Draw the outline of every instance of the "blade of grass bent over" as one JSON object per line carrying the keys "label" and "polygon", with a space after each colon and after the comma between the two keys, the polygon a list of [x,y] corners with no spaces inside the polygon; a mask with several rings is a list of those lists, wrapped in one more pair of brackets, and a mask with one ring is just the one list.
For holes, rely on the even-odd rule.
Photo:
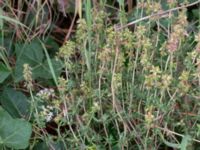
{"label": "blade of grass bent over", "polygon": [[45,53],[49,67],[54,80],[54,81],[56,85],[57,87],[58,85],[57,78],[56,77],[54,69],[52,63],[50,59],[50,57],[45,46],[43,42],[40,41],[40,43],[41,43]]}

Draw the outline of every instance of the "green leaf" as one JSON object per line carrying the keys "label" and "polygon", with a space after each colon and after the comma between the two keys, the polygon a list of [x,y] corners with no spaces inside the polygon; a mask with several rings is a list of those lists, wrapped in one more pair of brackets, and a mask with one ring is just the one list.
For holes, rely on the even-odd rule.
{"label": "green leaf", "polygon": [[19,21],[15,19],[11,18],[7,16],[1,15],[0,13],[0,20],[4,20],[10,23],[18,24],[19,25],[23,27],[25,27],[25,28],[30,30],[28,27]]}
{"label": "green leaf", "polygon": [[48,48],[48,52],[49,50],[51,54],[55,55],[57,50],[59,49],[59,45],[57,43],[53,38],[49,37],[44,41],[46,42],[44,42],[47,48]]}
{"label": "green leaf", "polygon": [[15,50],[17,57],[17,61],[20,61],[21,57],[23,59],[26,59],[22,61],[27,61],[31,64],[37,64],[38,62],[42,62],[42,61],[44,57],[43,50],[40,43],[36,40],[34,40],[30,43],[23,44],[19,44],[19,43],[15,45]]}
{"label": "green leaf", "polygon": [[177,144],[169,142],[168,141],[164,139],[163,135],[161,133],[159,134],[164,143],[168,146],[174,148],[180,149],[180,144]]}
{"label": "green leaf", "polygon": [[[2,31],[4,23],[3,19],[0,18],[0,28]],[[2,16],[3,15],[3,11],[0,7],[0,15]]]}
{"label": "green leaf", "polygon": [[[51,79],[52,77],[51,71],[49,67],[48,61],[46,60],[41,66],[34,68],[32,69],[34,69],[33,74],[34,77],[38,77],[46,79]],[[54,67],[55,75],[58,77],[59,76],[63,67],[62,68],[62,64],[61,61],[58,61],[54,59],[50,59],[50,60],[52,63],[53,69]]]}
{"label": "green leaf", "polygon": [[181,150],[187,150],[187,146],[190,144],[191,138],[189,135],[187,135],[183,137],[181,144]]}
{"label": "green leaf", "polygon": [[11,71],[2,63],[0,63],[0,83],[3,83],[6,78],[11,74]]}
{"label": "green leaf", "polygon": [[[25,64],[29,64],[29,65],[32,69],[32,78],[35,79],[39,78],[48,79],[52,79],[52,75],[49,68],[48,64],[44,57],[43,48],[41,44],[38,40],[34,40],[36,41],[33,41],[29,44],[21,45],[23,44],[17,44],[15,47],[16,54],[17,56],[17,60],[15,70],[15,82],[19,82],[19,81],[23,80],[23,65]],[[57,77],[61,72],[62,68],[62,65],[60,61],[56,61],[55,59],[51,59],[51,60],[53,63],[53,67],[56,72]]]}
{"label": "green leaf", "polygon": [[180,144],[177,144],[169,142],[165,140],[162,141],[166,144],[166,145],[170,147],[179,149],[180,148]]}
{"label": "green leaf", "polygon": [[[38,143],[34,146],[33,150],[48,150],[54,148],[56,150],[63,150],[67,149],[64,147],[64,143],[61,141],[57,141],[59,142],[48,142],[46,143],[47,142],[42,142]],[[48,143],[48,145],[46,144]]]}
{"label": "green leaf", "polygon": [[23,149],[27,148],[29,144],[29,140],[31,136],[32,130],[31,124],[28,122],[24,120],[17,119],[13,119],[5,110],[0,107],[0,147],[3,146],[4,146],[15,149]]}
{"label": "green leaf", "polygon": [[39,142],[41,143],[37,143],[34,147],[33,150],[49,150],[49,149],[48,145],[44,142]]}
{"label": "green leaf", "polygon": [[0,101],[2,105],[3,108],[7,111],[8,111],[11,116],[16,118],[17,117],[28,117],[30,112],[30,104],[26,96],[22,93],[14,90],[15,89],[9,88],[5,88],[3,91]]}
{"label": "green leaf", "polygon": [[119,5],[123,6],[124,4],[124,0],[117,0],[119,4]]}
{"label": "green leaf", "polygon": [[[187,1],[183,0],[178,0],[178,3],[182,4],[180,3],[185,3]],[[198,1],[196,0],[188,0],[189,3],[192,3]]]}
{"label": "green leaf", "polygon": [[39,67],[43,64],[42,63],[44,57],[43,50],[39,42],[35,40],[36,41],[33,41],[29,44],[16,44],[15,46],[15,50],[17,58],[16,66],[15,71],[15,81],[18,82],[22,80],[23,78],[23,66],[25,63],[31,65],[29,66],[33,68],[35,67]]}
{"label": "green leaf", "polygon": [[199,9],[194,9],[193,8],[192,13],[195,18],[200,18],[200,14]]}

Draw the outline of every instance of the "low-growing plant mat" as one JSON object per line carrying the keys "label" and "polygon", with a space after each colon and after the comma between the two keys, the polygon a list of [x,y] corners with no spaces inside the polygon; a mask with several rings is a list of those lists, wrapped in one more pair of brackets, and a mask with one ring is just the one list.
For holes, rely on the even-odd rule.
{"label": "low-growing plant mat", "polygon": [[1,0],[0,5],[0,139],[0,149],[5,150],[15,149],[46,150],[155,150],[200,150],[200,12],[200,0],[194,0],[104,0],[60,0],[56,1],[24,0],[9,1]]}

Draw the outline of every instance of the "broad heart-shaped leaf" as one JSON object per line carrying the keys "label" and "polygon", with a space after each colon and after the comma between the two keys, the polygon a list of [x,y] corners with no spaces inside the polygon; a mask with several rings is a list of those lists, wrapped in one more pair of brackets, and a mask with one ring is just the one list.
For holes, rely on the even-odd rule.
{"label": "broad heart-shaped leaf", "polygon": [[15,50],[17,58],[16,66],[15,71],[15,81],[17,82],[23,79],[23,65],[25,64],[29,64],[31,68],[41,65],[44,57],[43,50],[41,45],[38,40],[37,42],[36,40],[34,41],[32,41],[29,45],[28,43],[24,44],[16,44],[15,46]]}
{"label": "broad heart-shaped leaf", "polygon": [[[52,79],[52,74],[50,70],[49,65],[47,60],[45,60],[43,64],[40,66],[36,66],[38,67],[33,68],[33,76],[36,78],[40,77],[41,78],[48,79]],[[63,67],[61,66],[63,66],[61,61],[59,60],[51,59],[51,62],[54,69],[55,75],[58,77],[59,76],[61,72]]]}
{"label": "broad heart-shaped leaf", "polygon": [[[36,40],[34,41],[33,41],[29,44],[16,44],[15,48],[17,59],[15,70],[15,82],[19,82],[19,81],[23,80],[23,65],[25,64],[29,64],[32,69],[32,75],[33,79],[39,78],[48,79],[52,79],[52,75],[50,71],[49,66],[47,62],[44,57],[43,48],[40,42]],[[53,59],[51,59],[54,70],[56,75],[58,75],[61,73],[62,67],[61,63],[60,61],[56,61]]]}
{"label": "broad heart-shaped leaf", "polygon": [[28,122],[24,120],[18,119],[13,119],[5,110],[0,107],[0,147],[3,146],[4,146],[15,149],[23,149],[27,148],[29,144],[29,140],[31,136],[32,130],[31,124]]}
{"label": "broad heart-shaped leaf", "polygon": [[0,63],[0,83],[3,83],[6,78],[11,74],[11,71],[2,63]]}
{"label": "broad heart-shaped leaf", "polygon": [[1,101],[2,106],[11,116],[15,118],[20,117],[21,117],[25,118],[29,116],[30,110],[30,103],[27,98],[24,94],[11,88],[5,88],[0,98],[0,103]]}
{"label": "broad heart-shaped leaf", "polygon": [[15,44],[15,50],[17,58],[17,61],[20,61],[20,58],[22,58],[25,60],[23,61],[27,61],[31,64],[37,64],[38,62],[42,62],[42,60],[44,57],[43,50],[41,45],[39,41],[38,40],[34,40],[30,43],[27,43],[23,44],[19,43]]}

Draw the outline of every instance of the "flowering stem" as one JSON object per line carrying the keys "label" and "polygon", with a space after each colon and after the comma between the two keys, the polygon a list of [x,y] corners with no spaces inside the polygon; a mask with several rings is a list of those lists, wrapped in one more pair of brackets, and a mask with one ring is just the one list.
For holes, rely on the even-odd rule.
{"label": "flowering stem", "polygon": [[120,27],[120,28],[117,29],[120,30],[129,26],[133,25],[142,21],[147,20],[151,18],[153,18],[157,16],[160,16],[158,17],[163,18],[169,16],[168,14],[174,11],[175,11],[189,7],[196,5],[200,3],[200,0],[197,1],[190,4],[181,6],[167,10],[163,12],[161,12],[147,16],[136,20],[129,23],[125,25]]}
{"label": "flowering stem", "polygon": [[[137,66],[138,56],[139,58],[139,53],[140,49],[138,48],[137,48],[135,61],[134,62],[134,66],[132,76],[131,90],[130,100],[129,107],[133,106],[132,105],[133,101],[133,95],[132,92],[133,94],[133,90],[135,79],[135,71]],[[130,109],[131,108],[129,108],[129,109]]]}
{"label": "flowering stem", "polygon": [[32,90],[30,87],[29,91],[31,96],[32,104],[33,108],[35,109],[36,117],[37,124],[40,125],[39,116],[38,110],[37,109],[37,105],[32,92]]}

